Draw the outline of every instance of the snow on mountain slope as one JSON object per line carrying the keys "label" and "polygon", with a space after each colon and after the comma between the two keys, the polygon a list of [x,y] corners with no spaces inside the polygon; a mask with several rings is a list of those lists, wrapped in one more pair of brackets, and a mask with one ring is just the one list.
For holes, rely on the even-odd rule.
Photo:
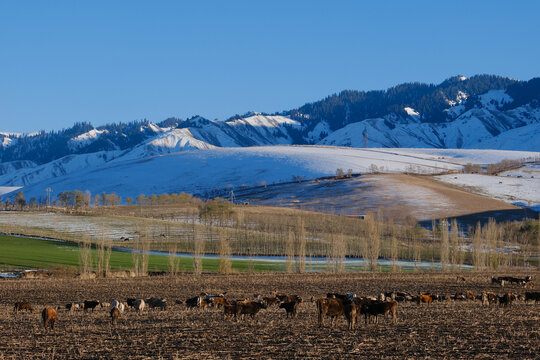
{"label": "snow on mountain slope", "polygon": [[511,103],[513,100],[506,92],[505,90],[491,90],[484,94],[479,96],[479,100],[485,109],[496,110],[501,107],[505,104]]}
{"label": "snow on mountain slope", "polygon": [[486,139],[478,143],[477,147],[481,149],[507,149],[509,148],[518,150],[540,151],[540,122],[509,130],[497,136]]}
{"label": "snow on mountain slope", "polygon": [[436,160],[405,156],[369,150],[321,147],[274,146],[270,147],[220,148],[206,150],[188,151],[159,156],[126,160],[122,158],[88,170],[82,170],[62,176],[25,186],[23,190],[27,196],[40,196],[49,185],[57,193],[74,189],[89,190],[94,194],[101,191],[115,192],[121,196],[136,196],[142,193],[146,194],[184,191],[192,193],[202,193],[216,189],[223,189],[229,185],[233,186],[267,184],[290,181],[294,178],[304,178],[308,179],[335,174],[337,168],[351,169],[355,172],[369,172],[374,164],[380,169],[392,172],[404,172],[413,169],[425,173],[430,173],[457,169],[462,166]]}
{"label": "snow on mountain slope", "polygon": [[269,116],[256,113],[254,115],[244,118],[227,121],[226,123],[237,131],[241,135],[253,140],[256,145],[292,144],[292,139],[287,130],[286,126],[299,129],[301,126],[300,122],[291,119],[284,116],[277,116],[279,115]]}
{"label": "snow on mountain slope", "polygon": [[[540,109],[526,105],[507,111],[501,111],[485,108],[473,108],[464,112],[452,121],[443,123],[422,123],[417,120],[417,116],[410,116],[405,119],[400,119],[394,115],[390,115],[383,118],[369,119],[359,122],[350,124],[334,132],[317,143],[322,145],[364,147],[363,132],[366,131],[368,135],[368,147],[403,147],[468,148],[481,148],[527,150],[537,151],[540,146],[540,141],[535,141],[534,137],[540,137]],[[486,95],[482,100],[492,107],[509,100],[507,95],[502,92],[491,91],[490,97]]]}
{"label": "snow on mountain slope", "polygon": [[86,146],[96,140],[104,133],[108,133],[108,131],[106,130],[100,130],[94,129],[90,131],[75,137],[69,140],[68,145],[71,149],[79,149]]}
{"label": "snow on mountain slope", "polygon": [[127,159],[140,159],[153,156],[173,153],[182,151],[198,149],[210,149],[215,148],[215,146],[196,139],[188,128],[181,129],[173,129],[157,135],[138,146],[121,157],[120,161],[123,161]]}
{"label": "snow on mountain slope", "polygon": [[25,160],[22,160],[18,161],[14,161],[10,162],[0,163],[0,176],[13,173],[21,170],[22,169],[29,169],[34,168],[38,165],[37,164],[31,161]]}
{"label": "snow on mountain slope", "polygon": [[[95,153],[75,155],[70,155],[46,164],[30,168],[24,168],[13,173],[8,173],[0,176],[0,185],[7,186],[23,186],[40,182],[41,181],[49,181],[57,177],[71,174],[83,170],[105,164],[107,162],[120,155],[121,151],[104,151]],[[103,181],[107,181],[105,178]]]}

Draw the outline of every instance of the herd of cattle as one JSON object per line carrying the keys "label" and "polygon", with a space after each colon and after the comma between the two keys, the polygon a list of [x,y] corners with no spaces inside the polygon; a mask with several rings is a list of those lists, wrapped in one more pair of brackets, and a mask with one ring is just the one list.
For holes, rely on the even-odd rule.
{"label": "herd of cattle", "polygon": [[[522,296],[510,292],[499,294],[492,292],[484,292],[480,294],[474,294],[471,290],[450,295],[426,293],[421,293],[413,295],[405,292],[393,291],[380,293],[377,297],[364,297],[351,293],[346,294],[328,293],[326,297],[317,299],[311,297],[308,301],[315,304],[317,309],[319,326],[324,326],[324,321],[327,316],[331,318],[331,325],[334,326],[336,320],[342,316],[347,320],[348,328],[353,329],[359,318],[364,315],[365,323],[377,322],[379,315],[385,316],[390,315],[395,323],[397,320],[397,309],[400,302],[416,302],[418,305],[444,301],[479,301],[485,306],[492,304],[498,304],[502,306],[510,306],[515,301],[532,301],[536,303],[540,301],[540,292],[525,292]],[[229,299],[225,293],[219,294],[208,294],[204,293],[184,300],[175,300],[175,304],[184,306],[188,309],[199,309],[214,308],[223,310],[223,318],[244,319],[247,315],[253,318],[262,310],[274,306],[285,310],[286,318],[296,318],[299,305],[305,301],[297,295],[291,295],[274,292],[270,296],[254,295],[254,299]],[[129,298],[124,302],[115,299],[110,302],[101,302],[97,300],[87,300],[81,303],[69,303],[62,307],[45,307],[42,311],[42,321],[44,327],[53,329],[57,318],[57,311],[62,308],[70,312],[80,310],[84,312],[107,308],[112,325],[116,324],[121,315],[130,308],[141,316],[146,308],[167,310],[167,298],[153,298],[144,299]],[[506,283],[517,283],[523,286],[531,283],[531,276],[522,279],[509,277],[492,278],[492,283],[497,283],[502,287]],[[24,311],[33,313],[33,306],[27,301],[15,302],[14,309],[16,313]]]}

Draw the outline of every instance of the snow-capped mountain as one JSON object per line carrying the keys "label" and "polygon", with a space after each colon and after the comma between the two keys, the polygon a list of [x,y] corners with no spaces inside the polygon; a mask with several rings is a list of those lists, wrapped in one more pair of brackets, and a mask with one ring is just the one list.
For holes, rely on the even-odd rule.
{"label": "snow-capped mountain", "polygon": [[29,134],[0,132],[0,186],[28,186],[82,171],[101,171],[107,166],[180,152],[274,145],[324,145],[357,147],[490,149],[540,151],[540,78],[522,81],[495,76],[481,75],[469,78],[455,76],[437,85],[413,83],[399,85],[384,91],[344,91],[313,103],[306,104],[298,108],[271,115],[253,112],[223,120],[210,120],[197,116],[184,120],[171,118],[155,124],[146,120],[95,127],[88,123],[77,123],[71,128],[55,132],[42,131]]}

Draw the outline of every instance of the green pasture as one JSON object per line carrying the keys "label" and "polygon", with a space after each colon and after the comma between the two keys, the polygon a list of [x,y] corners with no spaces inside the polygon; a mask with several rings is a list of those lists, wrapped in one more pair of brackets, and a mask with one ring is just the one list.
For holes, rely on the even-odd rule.
{"label": "green pasture", "polygon": [[[79,268],[79,246],[75,243],[20,237],[16,237],[0,235],[0,269],[7,270],[38,269],[47,269],[63,267]],[[110,269],[115,270],[132,268],[132,254],[113,250],[110,259]],[[148,271],[160,271],[169,269],[168,256],[160,255],[148,255],[149,262]],[[283,264],[270,262],[253,261],[253,270],[258,272],[267,271],[283,271]],[[203,272],[218,272],[219,259],[203,259]],[[188,257],[179,257],[179,271],[193,271],[193,259]],[[247,271],[250,266],[247,260],[232,260],[232,270],[237,271]],[[92,259],[97,259],[97,251],[92,248]]]}

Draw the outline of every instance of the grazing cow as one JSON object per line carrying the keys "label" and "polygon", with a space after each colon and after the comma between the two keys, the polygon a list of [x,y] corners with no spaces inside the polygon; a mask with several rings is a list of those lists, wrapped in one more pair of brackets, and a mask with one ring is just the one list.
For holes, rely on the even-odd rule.
{"label": "grazing cow", "polygon": [[268,306],[270,306],[278,304],[280,301],[278,297],[274,296],[272,297],[263,297],[263,301],[265,301]]}
{"label": "grazing cow", "polygon": [[159,308],[163,311],[166,310],[167,306],[167,302],[166,298],[161,298],[163,299],[157,298],[149,298],[151,299],[146,299],[145,301],[149,306],[151,308]]}
{"label": "grazing cow", "polygon": [[144,300],[142,299],[136,299],[133,306],[135,310],[136,310],[139,315],[141,315],[144,309],[146,304]]}
{"label": "grazing cow", "polygon": [[238,303],[233,303],[229,304],[225,304],[223,307],[224,312],[223,315],[224,318],[231,316],[234,316],[236,319],[238,307],[237,304]]}
{"label": "grazing cow", "polygon": [[111,322],[112,324],[113,325],[117,323],[119,316],[120,318],[120,313],[121,313],[118,307],[112,307],[110,311]]}
{"label": "grazing cow", "polygon": [[368,317],[375,316],[375,322],[378,322],[378,315],[386,316],[387,314],[391,313],[393,318],[394,323],[397,322],[397,302],[395,301],[381,302],[378,301],[374,302],[365,302],[361,305],[361,309],[360,314],[365,314],[365,319],[366,325],[368,322]]}
{"label": "grazing cow", "polygon": [[458,283],[461,282],[466,282],[466,279],[462,276],[456,276],[456,280]]}
{"label": "grazing cow", "polygon": [[417,304],[426,303],[429,305],[430,304],[433,302],[433,298],[432,298],[431,294],[418,294],[418,296],[416,298]]}
{"label": "grazing cow", "polygon": [[114,308],[119,308],[117,309],[121,312],[119,313],[123,313],[125,309],[125,305],[121,302],[116,300],[112,300],[110,304],[111,311]]}
{"label": "grazing cow", "polygon": [[511,306],[511,305],[517,298],[515,294],[509,293],[505,293],[504,295],[499,297],[499,304],[504,306],[505,307]]}
{"label": "grazing cow", "polygon": [[44,328],[47,329],[49,326],[53,331],[54,329],[54,325],[57,319],[57,314],[56,310],[50,307],[45,307],[42,312],[42,319]]}
{"label": "grazing cow", "polygon": [[137,299],[133,298],[128,298],[126,301],[126,303],[128,307],[132,307],[133,308],[135,303]]}
{"label": "grazing cow", "polygon": [[290,302],[284,302],[279,305],[279,308],[281,308],[285,309],[287,318],[288,318],[290,314],[291,318],[295,318],[297,314],[297,310],[299,302],[297,301],[292,301]]}
{"label": "grazing cow", "polygon": [[525,292],[525,300],[523,301],[527,302],[530,300],[534,300],[536,304],[539,300],[540,302],[540,292]]}
{"label": "grazing cow", "polygon": [[253,319],[258,312],[262,309],[266,309],[268,306],[263,302],[251,301],[246,303],[244,302],[237,302],[236,305],[237,308],[236,315],[250,315],[252,319]]}
{"label": "grazing cow", "polygon": [[468,300],[474,301],[475,299],[475,297],[472,291],[466,291],[465,294],[465,298]]}
{"label": "grazing cow", "polygon": [[225,305],[229,305],[231,302],[229,300],[222,296],[218,296],[210,299],[210,300],[214,307],[218,308],[218,309],[224,306]]}
{"label": "grazing cow", "polygon": [[504,287],[505,283],[505,281],[501,278],[499,278],[491,277],[491,283],[493,284],[497,284],[501,286],[502,287]]}
{"label": "grazing cow", "polygon": [[185,302],[186,306],[189,308],[197,308],[201,307],[203,298],[202,296],[196,296],[192,298],[188,298]]}
{"label": "grazing cow", "polygon": [[26,301],[22,301],[20,302],[16,302],[14,305],[14,312],[18,313],[20,311],[24,311],[24,310],[28,312],[33,313],[33,309],[30,303]]}
{"label": "grazing cow", "polygon": [[343,303],[343,312],[348,324],[348,330],[353,330],[354,326],[357,321],[357,315],[358,317],[357,310],[357,305],[353,299],[349,299],[351,300],[345,300]]}
{"label": "grazing cow", "polygon": [[80,304],[78,303],[69,303],[65,305],[65,309],[70,312],[72,312],[76,309],[78,309],[80,308]]}
{"label": "grazing cow", "polygon": [[489,305],[489,301],[488,296],[486,292],[483,292],[480,297],[481,303],[482,301],[482,306],[486,306]]}
{"label": "grazing cow", "polygon": [[287,302],[298,301],[302,302],[301,298],[297,295],[296,295],[277,294],[276,295],[280,302]]}
{"label": "grazing cow", "polygon": [[337,318],[344,314],[344,307],[343,300],[338,298],[321,298],[316,301],[318,312],[318,322],[319,326],[324,326],[324,320],[325,316],[331,316],[331,326],[333,327]]}
{"label": "grazing cow", "polygon": [[85,300],[84,303],[84,309],[85,313],[88,309],[91,309],[93,311],[99,304],[100,306],[100,301],[93,301]]}

